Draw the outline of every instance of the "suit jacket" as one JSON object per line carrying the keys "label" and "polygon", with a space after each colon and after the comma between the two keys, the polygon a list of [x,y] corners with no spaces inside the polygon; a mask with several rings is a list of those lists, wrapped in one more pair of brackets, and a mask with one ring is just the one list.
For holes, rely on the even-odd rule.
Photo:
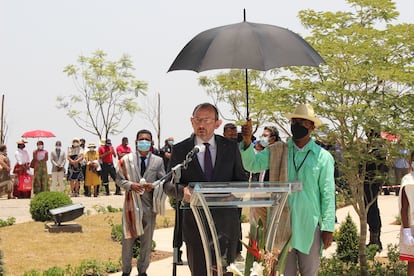
{"label": "suit jacket", "polygon": [[60,165],[63,169],[67,159],[65,151],[62,149],[61,148],[59,157],[57,156],[56,149],[55,149],[51,151],[51,160],[50,158],[52,165],[52,172],[57,172],[58,170],[57,166]]}
{"label": "suit jacket", "polygon": [[[128,175],[124,177],[123,171],[118,169],[117,178],[117,184],[122,187],[127,191],[130,191],[130,187],[132,182],[139,183],[141,178],[145,179],[147,183],[152,183],[159,179],[161,179],[165,174],[164,166],[162,158],[153,154],[149,154],[149,158],[147,161],[146,170],[142,176],[140,170],[140,166],[141,160],[136,152],[132,152],[124,156],[121,160],[121,164],[125,165]],[[141,196],[141,200],[143,205],[144,212],[152,211],[153,205],[153,192],[146,192]]]}
{"label": "suit jacket", "polygon": [[[247,181],[247,175],[243,167],[239,150],[236,142],[215,134],[215,140],[217,149],[212,182],[220,182]],[[237,251],[237,245],[240,235],[240,216],[238,208],[212,208],[211,211],[219,239],[221,254],[226,258],[229,263],[234,261]],[[202,248],[201,238],[191,209],[185,208],[183,211],[183,239],[186,243],[187,247],[189,265],[193,275],[206,275],[205,260],[204,252]],[[196,155],[191,163],[190,161],[186,170],[181,169],[181,177],[178,184],[178,197],[176,191],[175,185],[172,181],[164,183],[164,191],[169,195],[181,200],[183,196],[183,189],[191,182],[207,182],[206,177]],[[195,135],[191,137],[175,145],[174,145],[169,165],[169,169],[184,161],[187,153],[193,149],[195,144]],[[207,226],[207,221],[203,223]]]}
{"label": "suit jacket", "polygon": [[[243,181],[247,181],[248,179],[242,164],[240,153],[236,142],[215,134],[215,138],[217,149],[216,157],[213,174],[213,180],[210,182],[222,182]],[[164,190],[168,195],[181,200],[183,196],[183,188],[187,186],[190,182],[206,182],[207,180],[198,160],[197,156],[195,156],[192,162],[190,162],[187,169],[181,171],[181,177],[178,184],[178,197],[176,193],[175,185],[171,182],[166,182],[164,186]],[[192,136],[181,142],[173,146],[173,150],[169,164],[168,171],[176,165],[183,162],[188,152],[189,152],[195,147],[195,136]]]}

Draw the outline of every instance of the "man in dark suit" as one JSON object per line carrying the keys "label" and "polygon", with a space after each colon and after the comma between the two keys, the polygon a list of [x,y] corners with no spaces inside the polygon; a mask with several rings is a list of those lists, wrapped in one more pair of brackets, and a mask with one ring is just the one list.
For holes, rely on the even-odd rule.
{"label": "man in dark suit", "polygon": [[[204,103],[196,106],[191,117],[191,121],[194,131],[191,136],[178,144],[174,145],[169,167],[169,169],[184,161],[187,153],[193,149],[195,145],[209,143],[206,146],[206,152],[197,154],[186,170],[182,170],[177,192],[174,183],[168,182],[164,184],[164,191],[169,195],[174,197],[188,204],[191,198],[192,190],[188,185],[191,182],[218,182],[247,181],[247,177],[244,170],[241,159],[239,150],[236,142],[214,134],[215,129],[219,128],[222,122],[219,120],[217,108],[213,105],[209,103]],[[240,227],[239,229],[240,217],[237,208],[210,209],[212,214],[218,234],[222,254],[229,264],[233,262],[237,253],[237,245],[240,234]],[[203,276],[207,274],[205,258],[201,238],[191,209],[187,208],[183,210],[183,237],[186,244],[188,263],[193,276]],[[211,157],[212,169],[205,161]],[[210,153],[210,157],[205,156],[208,149]]]}

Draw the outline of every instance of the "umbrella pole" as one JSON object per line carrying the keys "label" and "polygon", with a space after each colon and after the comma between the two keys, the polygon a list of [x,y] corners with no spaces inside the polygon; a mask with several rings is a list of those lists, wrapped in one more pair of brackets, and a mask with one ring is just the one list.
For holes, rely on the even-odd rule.
{"label": "umbrella pole", "polygon": [[248,121],[249,119],[249,103],[248,82],[248,69],[245,69],[245,79],[246,95],[246,115]]}

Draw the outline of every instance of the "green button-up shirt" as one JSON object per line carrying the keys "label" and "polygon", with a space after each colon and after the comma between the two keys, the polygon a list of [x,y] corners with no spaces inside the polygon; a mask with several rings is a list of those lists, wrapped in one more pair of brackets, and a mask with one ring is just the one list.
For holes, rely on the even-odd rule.
{"label": "green button-up shirt", "polygon": [[[318,145],[312,138],[304,148],[298,149],[295,145],[292,140],[288,140],[288,181],[294,181],[298,180],[302,182],[302,191],[291,193],[288,198],[288,203],[290,208],[292,231],[291,246],[303,253],[308,254],[312,245],[314,237],[315,230],[318,224],[321,231],[326,231],[333,232],[335,224],[335,193],[334,170],[334,159],[330,153]],[[253,172],[259,172],[269,168],[270,152],[266,149],[255,154],[252,144],[246,150],[242,150],[244,146],[242,142],[240,146],[243,163],[246,170]]]}

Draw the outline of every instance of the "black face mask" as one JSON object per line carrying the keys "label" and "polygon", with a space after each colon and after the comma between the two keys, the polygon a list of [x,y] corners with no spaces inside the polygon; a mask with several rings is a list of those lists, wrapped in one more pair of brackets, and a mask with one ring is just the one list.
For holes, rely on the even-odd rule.
{"label": "black face mask", "polygon": [[300,139],[304,137],[308,134],[309,130],[305,127],[302,125],[298,123],[291,125],[291,132],[294,139]]}

